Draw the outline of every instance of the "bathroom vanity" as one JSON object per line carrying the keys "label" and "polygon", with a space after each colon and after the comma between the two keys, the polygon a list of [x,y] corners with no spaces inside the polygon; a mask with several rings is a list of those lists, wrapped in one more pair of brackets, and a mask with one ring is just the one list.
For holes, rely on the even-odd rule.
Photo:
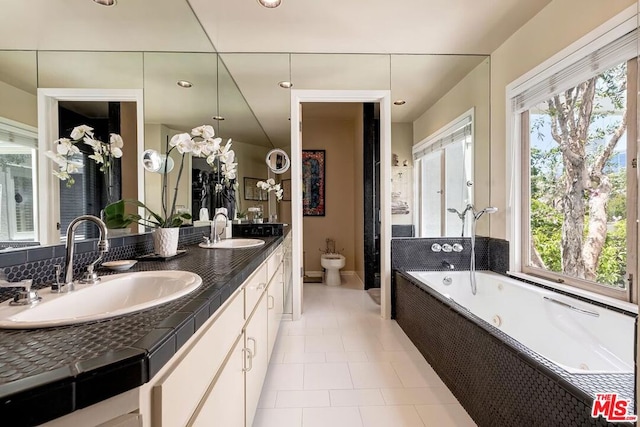
{"label": "bathroom vanity", "polygon": [[187,270],[202,276],[203,285],[187,296],[151,309],[115,319],[60,328],[0,332],[0,361],[3,377],[0,381],[0,417],[6,425],[89,426],[163,426],[194,425],[251,426],[291,284],[291,235],[264,238],[264,246],[247,249],[204,249],[190,244],[184,256],[165,261],[137,262],[135,270]]}

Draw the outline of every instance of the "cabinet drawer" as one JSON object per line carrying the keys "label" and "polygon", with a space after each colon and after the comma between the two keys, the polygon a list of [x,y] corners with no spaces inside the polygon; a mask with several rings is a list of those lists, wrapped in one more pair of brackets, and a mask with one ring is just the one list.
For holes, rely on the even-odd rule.
{"label": "cabinet drawer", "polygon": [[234,295],[232,300],[215,320],[210,319],[201,336],[189,344],[190,348],[168,373],[163,376],[153,388],[152,395],[152,425],[159,427],[172,427],[186,424],[223,362],[241,332],[244,321],[244,305],[243,290]]}
{"label": "cabinet drawer", "polygon": [[269,257],[267,260],[268,277],[270,281],[272,277],[276,272],[278,268],[282,261],[283,255],[283,247],[281,244]]}
{"label": "cabinet drawer", "polygon": [[263,263],[249,279],[245,283],[245,302],[244,319],[248,319],[253,311],[260,297],[264,292],[266,288],[268,280],[267,279],[267,268],[266,263]]}

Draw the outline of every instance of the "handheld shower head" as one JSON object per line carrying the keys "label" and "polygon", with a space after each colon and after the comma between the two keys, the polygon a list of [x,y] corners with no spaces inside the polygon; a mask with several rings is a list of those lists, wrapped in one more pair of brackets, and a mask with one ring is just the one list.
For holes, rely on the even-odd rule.
{"label": "handheld shower head", "polygon": [[461,220],[465,220],[464,219],[466,212],[466,211],[462,213],[457,210],[458,209],[452,208],[448,208],[447,211],[451,213],[457,214],[457,215]]}
{"label": "handheld shower head", "polygon": [[478,220],[484,213],[491,214],[496,213],[498,210],[498,208],[494,207],[487,207],[475,213],[474,212],[474,216],[475,220]]}

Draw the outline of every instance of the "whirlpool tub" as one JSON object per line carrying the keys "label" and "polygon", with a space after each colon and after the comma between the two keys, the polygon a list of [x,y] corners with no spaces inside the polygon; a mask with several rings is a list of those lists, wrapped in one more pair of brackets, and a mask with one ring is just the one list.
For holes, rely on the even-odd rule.
{"label": "whirlpool tub", "polygon": [[634,389],[634,335],[636,314],[623,309],[591,303],[491,272],[477,272],[477,294],[472,295],[468,271],[455,272],[396,272],[394,298],[396,320],[469,413],[479,425],[611,425],[602,419],[592,420],[589,413],[596,393],[614,392],[633,403]]}

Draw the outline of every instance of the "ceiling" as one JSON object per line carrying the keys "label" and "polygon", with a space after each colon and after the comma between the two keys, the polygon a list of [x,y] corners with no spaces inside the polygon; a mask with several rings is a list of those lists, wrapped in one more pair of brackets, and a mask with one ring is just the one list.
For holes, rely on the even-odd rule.
{"label": "ceiling", "polygon": [[[154,57],[146,52],[143,59],[145,89],[161,81],[174,82],[176,73],[187,65],[178,55],[173,61],[168,53],[205,53],[218,52],[230,75],[214,71],[216,87],[210,81],[202,87],[194,86],[191,100],[177,110],[155,108],[172,103],[169,91],[147,110],[155,119],[176,128],[209,119],[213,111],[197,112],[198,106],[217,98],[214,109],[219,109],[228,120],[217,124],[236,140],[264,145],[289,146],[289,91],[278,87],[278,81],[292,80],[296,89],[391,89],[393,99],[405,99],[406,105],[392,108],[392,122],[412,122],[482,61],[516,30],[546,5],[551,0],[396,0],[392,2],[377,0],[284,0],[278,9],[265,9],[254,0],[121,0],[115,7],[101,7],[88,0],[0,0],[0,7],[6,17],[0,29],[0,50],[40,50],[159,52],[153,74],[147,66]],[[20,72],[20,67],[34,65],[30,63],[9,65],[6,74],[11,75],[17,88],[31,85]],[[190,73],[204,68],[210,61],[199,57]],[[79,81],[82,77],[78,69],[67,69],[68,75]],[[227,85],[237,86],[237,90],[225,89]],[[0,64],[1,79],[5,64]],[[115,67],[112,74],[121,72]]]}

